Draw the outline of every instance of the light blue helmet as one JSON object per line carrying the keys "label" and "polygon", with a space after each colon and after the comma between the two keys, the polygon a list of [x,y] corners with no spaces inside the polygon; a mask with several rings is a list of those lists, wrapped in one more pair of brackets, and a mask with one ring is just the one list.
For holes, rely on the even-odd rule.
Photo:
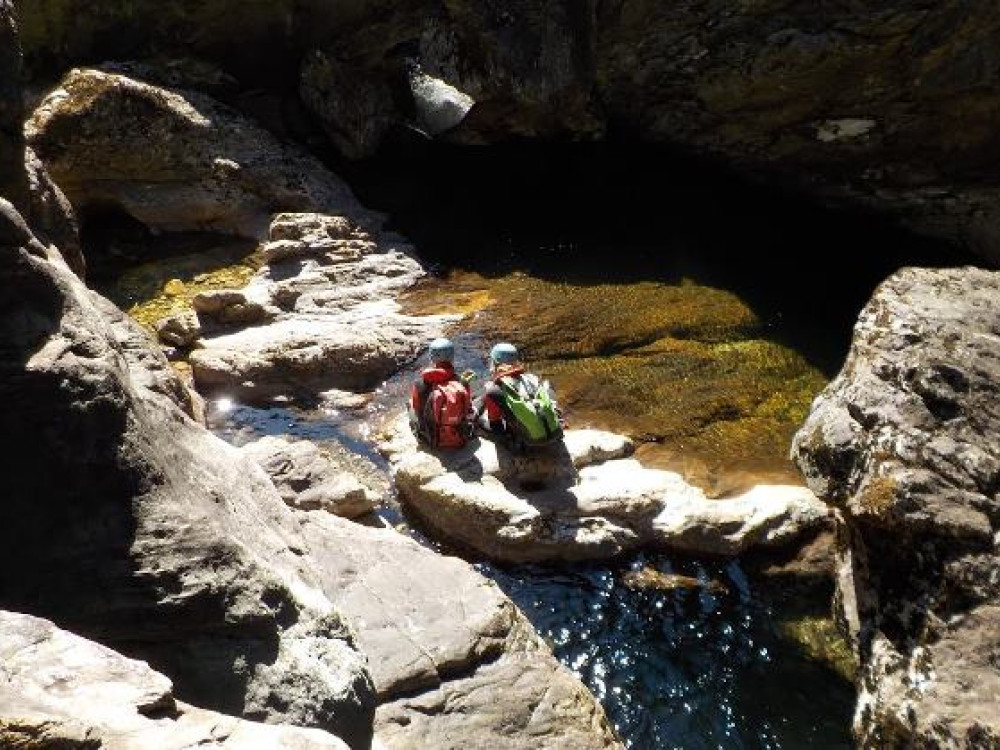
{"label": "light blue helmet", "polygon": [[510,364],[515,363],[518,359],[518,353],[516,347],[510,343],[502,342],[494,345],[490,352],[490,358],[495,365]]}
{"label": "light blue helmet", "polygon": [[431,342],[428,349],[431,361],[435,363],[440,362],[452,362],[454,358],[454,345],[448,338],[437,338]]}

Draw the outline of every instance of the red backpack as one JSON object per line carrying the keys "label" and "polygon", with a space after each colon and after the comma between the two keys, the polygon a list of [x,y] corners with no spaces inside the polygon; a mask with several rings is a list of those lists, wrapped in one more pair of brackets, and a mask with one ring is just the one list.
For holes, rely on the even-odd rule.
{"label": "red backpack", "polygon": [[472,405],[468,389],[460,380],[450,380],[434,385],[427,397],[424,407],[424,419],[427,429],[429,441],[433,447],[448,448],[459,448],[465,445],[472,432]]}

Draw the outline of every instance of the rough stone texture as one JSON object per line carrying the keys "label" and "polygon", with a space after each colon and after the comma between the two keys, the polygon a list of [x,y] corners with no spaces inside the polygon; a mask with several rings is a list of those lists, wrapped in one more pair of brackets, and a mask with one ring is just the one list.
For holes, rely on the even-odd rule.
{"label": "rough stone texture", "polygon": [[165,318],[157,322],[155,327],[158,339],[163,343],[169,346],[183,348],[191,346],[202,334],[201,326],[197,316],[192,312],[188,311]]}
{"label": "rough stone texture", "polygon": [[244,290],[222,289],[199,292],[192,300],[193,309],[200,315],[222,324],[238,324],[249,325],[265,322],[277,316],[278,310],[268,305],[266,300],[255,299]]}
{"label": "rough stone texture", "polygon": [[24,112],[22,84],[21,55],[13,4],[10,0],[1,0],[0,5],[0,196],[9,200],[27,217],[38,237],[57,246],[73,270],[82,277],[86,271],[73,211],[65,197],[51,180],[32,150],[25,147],[23,130]]}
{"label": "rough stone texture", "polygon": [[303,64],[299,90],[303,102],[319,118],[331,140],[341,153],[349,158],[360,158],[373,155],[397,116],[390,89],[382,79],[361,68],[356,68],[337,60],[333,55],[317,50],[307,56]]}
{"label": "rough stone texture", "polygon": [[1000,741],[1000,720],[995,709],[1000,698],[1000,673],[995,656],[1000,646],[1000,573],[996,534],[1000,519],[996,494],[1000,485],[1000,402],[995,395],[1000,369],[1000,275],[972,268],[940,270],[904,269],[883,282],[860,316],[845,367],[819,398],[793,444],[793,455],[815,493],[837,508],[839,516],[837,603],[840,618],[858,653],[861,667],[860,694],[854,729],[864,747],[996,747]]}
{"label": "rough stone texture", "polygon": [[514,455],[490,440],[473,440],[462,450],[434,454],[419,449],[404,428],[393,441],[382,447],[391,459],[401,500],[436,534],[498,560],[521,561],[605,559],[642,546],[655,546],[708,555],[736,555],[754,548],[779,547],[823,523],[828,511],[805,487],[759,486],[737,498],[713,501],[673,472],[645,469],[635,459],[622,458],[632,450],[627,438],[591,430],[567,431],[565,442],[526,455]]}
{"label": "rough stone texture", "polygon": [[37,108],[27,123],[28,140],[78,211],[95,204],[116,206],[150,228],[166,230],[210,230],[258,238],[265,233],[272,213],[282,210],[330,210],[377,224],[375,217],[359,205],[348,187],[310,156],[282,143],[240,114],[202,94],[159,87],[100,70],[76,69]]}
{"label": "rough stone texture", "polygon": [[252,750],[265,747],[280,750],[347,750],[346,743],[322,730],[254,723],[187,705],[174,699],[171,681],[142,662],[129,659],[109,649],[55,627],[51,622],[31,616],[0,611],[0,672],[0,746],[13,749],[148,750],[182,750],[196,746],[240,750]]}
{"label": "rough stone texture", "polygon": [[517,137],[596,138],[608,129],[637,140],[669,144],[718,158],[753,176],[769,175],[820,194],[891,212],[918,229],[959,239],[994,258],[1000,258],[995,164],[1000,139],[994,126],[1000,106],[1000,73],[996,61],[1000,28],[1000,9],[987,2],[888,0],[875,8],[851,3],[763,2],[734,4],[725,0],[667,3],[650,0],[518,0],[502,3],[436,0],[336,4],[315,0],[247,4],[216,0],[198,6],[138,0],[115,7],[83,8],[69,0],[22,2],[28,62],[34,69],[60,72],[75,61],[132,58],[153,53],[201,54],[245,79],[287,88],[301,84],[302,95],[346,154],[370,153],[392,123],[419,124],[421,96],[406,79],[413,67],[474,99],[474,107],[446,137],[465,142],[499,141]]}
{"label": "rough stone texture", "polygon": [[290,441],[280,437],[269,436],[243,446],[241,450],[268,473],[285,502],[290,506],[302,510],[323,510],[342,517],[355,518],[374,510],[376,498],[373,492],[360,483],[354,475],[335,463],[333,457],[308,440]]}
{"label": "rough stone texture", "polygon": [[22,125],[24,118],[22,91],[22,61],[12,0],[0,0],[0,196],[4,197],[23,208],[26,202],[27,188],[24,166],[25,157]]}
{"label": "rough stone texture", "polygon": [[371,659],[373,677],[381,700],[376,716],[376,733],[388,748],[422,750],[429,748],[620,748],[598,703],[576,678],[560,665],[510,600],[493,584],[460,559],[439,555],[390,529],[365,528],[325,513],[300,514],[303,535],[317,564],[324,590],[358,627],[358,645]]}
{"label": "rough stone texture", "polygon": [[[384,236],[378,241],[344,216],[309,214],[279,214],[272,223],[270,241],[261,248],[265,257],[271,259],[251,281],[247,288],[235,294],[275,313],[266,325],[221,328],[206,336],[190,358],[198,390],[258,401],[281,395],[316,392],[332,388],[359,391],[370,390],[417,355],[426,342],[438,335],[455,316],[413,316],[402,314],[394,297],[415,283],[424,273],[419,263]],[[217,295],[194,303],[203,311],[210,299],[213,306],[222,298]],[[224,317],[213,311],[218,321]]]}
{"label": "rough stone texture", "polygon": [[165,361],[116,309],[85,288],[53,249],[38,243],[9,203],[0,203],[0,332],[0,396],[5,404],[0,431],[18,438],[6,442],[3,457],[4,501],[0,506],[0,589],[3,606],[45,616],[132,656],[141,656],[174,680],[180,697],[208,708],[274,722],[291,722],[328,729],[358,748],[370,739],[374,694],[364,658],[353,647],[347,625],[318,588],[309,565],[300,558],[294,518],[261,469],[186,417],[174,402],[183,389]]}

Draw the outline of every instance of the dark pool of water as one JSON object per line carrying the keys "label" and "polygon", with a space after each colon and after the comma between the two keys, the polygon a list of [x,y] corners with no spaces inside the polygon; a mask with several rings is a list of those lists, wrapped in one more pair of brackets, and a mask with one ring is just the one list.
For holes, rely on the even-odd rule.
{"label": "dark pool of water", "polygon": [[[571,567],[522,566],[505,567],[479,562],[476,569],[496,582],[518,605],[563,663],[576,673],[598,697],[627,746],[639,750],[666,748],[752,748],[851,748],[849,728],[854,695],[852,686],[825,664],[809,659],[794,642],[782,637],[776,623],[788,614],[763,596],[737,563],[708,563],[642,554],[617,564],[575,564]],[[210,409],[213,431],[231,443],[240,444],[265,435],[283,435],[323,442],[335,441],[359,453],[384,470],[385,464],[358,427],[386,407],[377,400],[365,411],[347,417],[282,403],[265,409],[232,403]],[[621,579],[627,571],[647,566],[722,584],[713,591],[706,587],[666,591],[628,588]],[[403,374],[385,388],[384,399],[397,398],[410,376]],[[394,526],[403,520],[397,507],[385,507],[379,513]],[[470,345],[465,361],[468,366],[477,364]],[[410,529],[419,542],[431,544],[417,529]]]}
{"label": "dark pool of water", "polygon": [[[516,602],[563,663],[575,671],[601,701],[616,728],[630,749],[681,748],[692,750],[723,748],[852,748],[849,729],[854,697],[853,687],[822,664],[806,658],[795,644],[782,638],[774,625],[779,614],[762,598],[736,562],[714,565],[639,556],[615,568],[599,565],[565,568],[521,567],[506,569],[484,564],[476,566],[495,581]],[[714,594],[705,588],[672,590],[632,590],[622,583],[623,572],[647,565],[721,583],[728,591]]]}

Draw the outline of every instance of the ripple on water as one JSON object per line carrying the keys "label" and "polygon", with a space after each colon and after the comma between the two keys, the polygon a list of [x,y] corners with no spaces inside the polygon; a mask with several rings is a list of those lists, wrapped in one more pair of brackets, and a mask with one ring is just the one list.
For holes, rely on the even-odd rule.
{"label": "ripple on water", "polygon": [[[672,563],[665,558],[638,556],[623,567],[579,566],[571,570],[532,566],[506,569],[484,563],[476,566],[495,581],[515,601],[558,656],[596,694],[628,747],[643,750],[658,748],[789,748],[852,748],[848,730],[854,697],[850,683],[822,663],[810,659],[790,642],[781,638],[769,607],[757,596],[738,564]],[[631,589],[622,584],[622,573],[648,565],[681,571],[704,582],[706,586],[671,590]],[[727,591],[707,586],[712,579],[723,582]]]}

